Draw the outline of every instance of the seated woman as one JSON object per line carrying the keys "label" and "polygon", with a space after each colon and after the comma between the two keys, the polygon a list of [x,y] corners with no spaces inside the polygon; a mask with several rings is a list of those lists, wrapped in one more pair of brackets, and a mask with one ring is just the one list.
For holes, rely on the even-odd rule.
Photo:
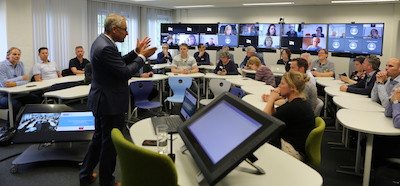
{"label": "seated woman", "polygon": [[281,64],[285,65],[285,69],[287,73],[290,69],[291,53],[292,52],[288,49],[283,49],[281,52],[281,60],[280,58],[277,62],[277,64]]}
{"label": "seated woman", "polygon": [[222,51],[220,54],[220,60],[216,66],[214,73],[220,75],[235,75],[239,74],[238,69],[237,71],[237,66],[233,60],[231,60],[229,56],[231,54],[227,51]]}
{"label": "seated woman", "polygon": [[[270,143],[301,160],[304,160],[305,150],[305,142],[311,130],[315,128],[315,123],[314,112],[309,103],[304,100],[304,95],[300,92],[303,92],[306,83],[309,79],[308,75],[300,72],[288,72],[283,75],[281,82],[277,88],[271,91],[266,107],[265,107],[263,111],[285,122],[286,126],[277,137],[270,141]],[[282,98],[287,98],[287,102],[281,106],[275,109],[274,102]]]}
{"label": "seated woman", "polygon": [[268,85],[272,85],[270,86],[276,87],[275,78],[272,71],[267,67],[261,64],[261,62],[259,58],[253,56],[248,60],[247,65],[252,69],[256,71],[255,76],[255,80],[262,81],[266,83]]}
{"label": "seated woman", "polygon": [[358,82],[362,79],[364,78],[365,74],[363,67],[363,63],[365,59],[365,57],[361,56],[354,59],[354,67],[355,69],[350,76],[350,77],[342,75],[340,75],[340,80],[351,85],[352,84],[354,84]]}

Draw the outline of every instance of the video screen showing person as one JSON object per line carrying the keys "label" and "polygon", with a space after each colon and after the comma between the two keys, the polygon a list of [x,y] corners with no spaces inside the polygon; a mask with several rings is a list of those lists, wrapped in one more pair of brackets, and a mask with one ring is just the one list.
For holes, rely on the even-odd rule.
{"label": "video screen showing person", "polygon": [[259,25],[257,24],[241,24],[239,25],[240,31],[240,36],[258,36],[259,29]]}
{"label": "video screen showing person", "polygon": [[381,33],[383,33],[384,25],[383,23],[379,24],[329,24],[329,30],[328,51],[333,52],[345,53],[364,54],[371,54],[382,55],[382,47],[383,41]]}
{"label": "video screen showing person", "polygon": [[238,46],[238,24],[219,24],[218,26],[219,30],[218,41],[219,46],[223,46],[236,47]]}
{"label": "video screen showing person", "polygon": [[282,37],[303,37],[303,25],[301,24],[283,24],[283,28]]}
{"label": "video screen showing person", "polygon": [[218,35],[201,34],[200,35],[200,43],[202,43],[207,47],[214,47],[218,46]]}
{"label": "video screen showing person", "polygon": [[278,24],[259,24],[259,28],[258,47],[261,48],[276,49],[280,48],[280,25]]}
{"label": "video screen showing person", "polygon": [[303,29],[303,40],[302,49],[308,51],[318,51],[321,49],[326,49],[326,42],[327,28],[327,24],[304,24]]}
{"label": "video screen showing person", "polygon": [[170,46],[177,45],[177,44],[174,40],[174,34],[162,33],[161,36],[161,44],[168,44]]}
{"label": "video screen showing person", "polygon": [[199,35],[197,34],[176,34],[175,37],[175,44],[176,42],[178,46],[179,45],[183,43],[185,43],[189,46],[197,46],[198,44],[199,39]]}

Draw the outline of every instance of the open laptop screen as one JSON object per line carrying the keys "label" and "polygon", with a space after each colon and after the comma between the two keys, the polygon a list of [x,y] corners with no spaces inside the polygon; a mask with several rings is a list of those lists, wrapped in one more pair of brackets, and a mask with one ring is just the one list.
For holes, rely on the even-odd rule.
{"label": "open laptop screen", "polygon": [[283,128],[284,124],[283,122],[261,111],[229,93],[226,93],[221,95],[207,106],[198,111],[188,120],[177,129],[180,135],[206,180],[211,185],[215,184],[262,145],[269,140]]}
{"label": "open laptop screen", "polygon": [[184,98],[180,112],[181,115],[183,120],[184,121],[190,118],[194,113],[196,109],[197,103],[197,95],[193,93],[190,89],[186,89]]}

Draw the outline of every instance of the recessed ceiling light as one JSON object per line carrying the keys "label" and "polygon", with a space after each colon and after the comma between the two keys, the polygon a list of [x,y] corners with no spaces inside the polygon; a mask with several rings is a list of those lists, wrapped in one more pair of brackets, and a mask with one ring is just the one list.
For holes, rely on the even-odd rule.
{"label": "recessed ceiling light", "polygon": [[200,8],[211,7],[215,7],[215,5],[192,5],[188,6],[177,6],[173,7],[178,9],[181,8]]}
{"label": "recessed ceiling light", "polygon": [[275,3],[247,3],[242,5],[247,6],[252,6],[267,5],[265,6],[271,5],[269,6],[274,5],[287,5],[294,4],[294,2],[277,2]]}
{"label": "recessed ceiling light", "polygon": [[400,1],[398,0],[351,0],[347,1],[331,1],[331,3],[363,3],[378,2],[391,2]]}
{"label": "recessed ceiling light", "polygon": [[130,1],[139,2],[144,2],[157,1],[155,0],[132,0]]}

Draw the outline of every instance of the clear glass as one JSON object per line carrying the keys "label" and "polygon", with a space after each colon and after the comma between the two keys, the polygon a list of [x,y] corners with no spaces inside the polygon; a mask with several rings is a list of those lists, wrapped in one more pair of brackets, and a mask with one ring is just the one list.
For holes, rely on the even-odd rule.
{"label": "clear glass", "polygon": [[168,131],[167,133],[168,126],[164,124],[163,124],[156,126],[157,138],[157,149],[158,153],[163,154],[167,154],[167,147]]}

